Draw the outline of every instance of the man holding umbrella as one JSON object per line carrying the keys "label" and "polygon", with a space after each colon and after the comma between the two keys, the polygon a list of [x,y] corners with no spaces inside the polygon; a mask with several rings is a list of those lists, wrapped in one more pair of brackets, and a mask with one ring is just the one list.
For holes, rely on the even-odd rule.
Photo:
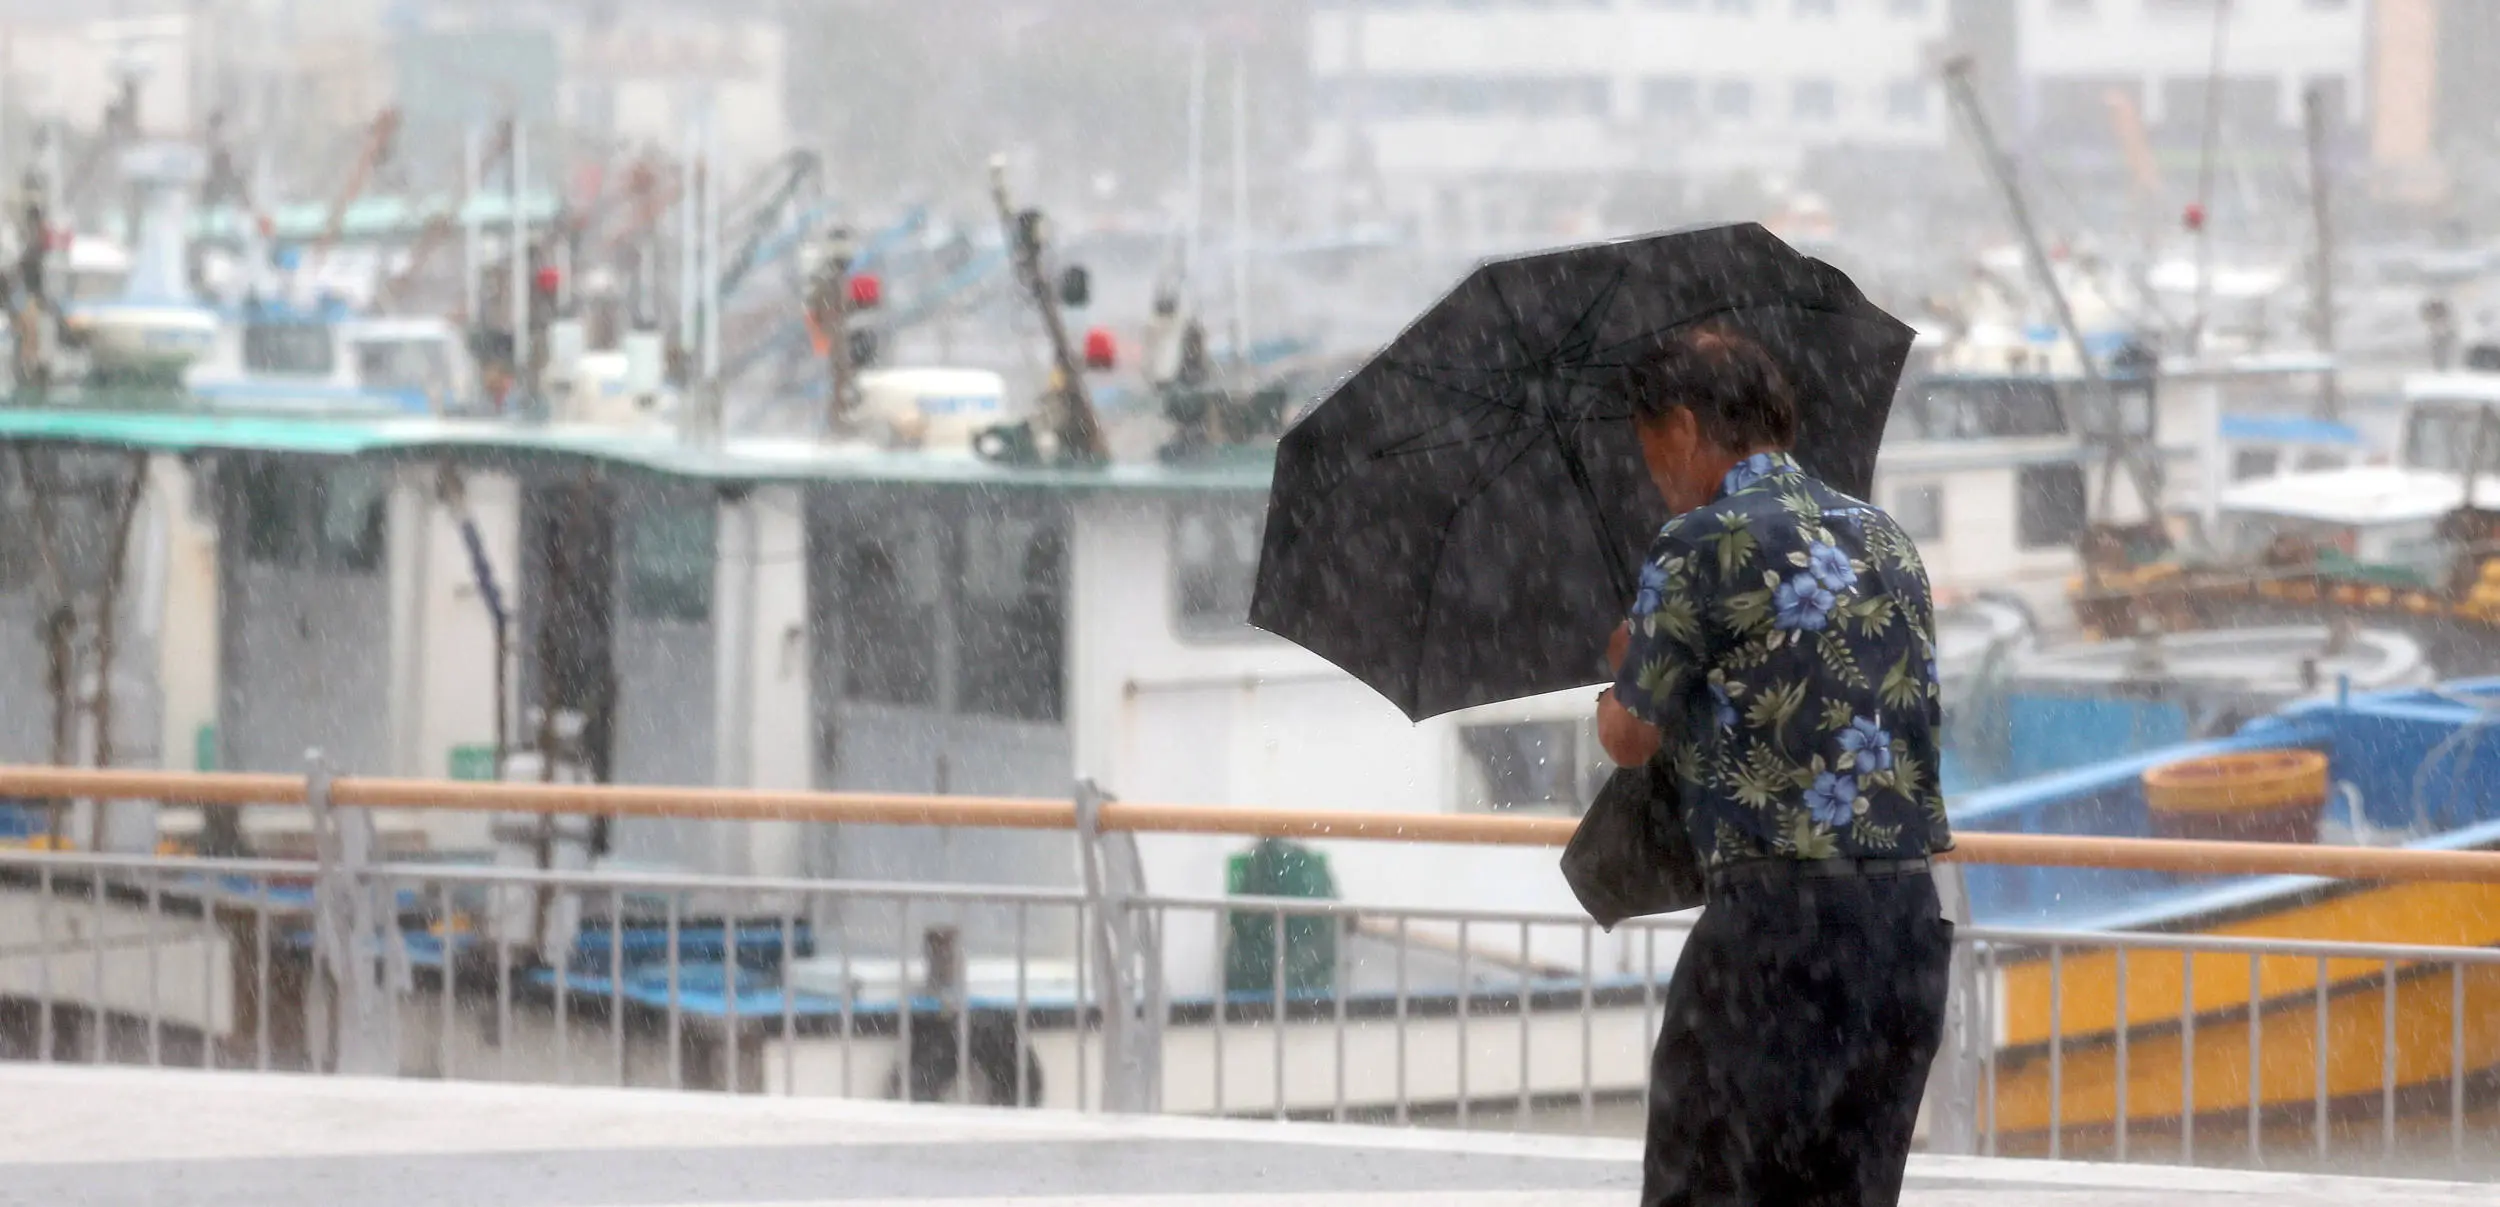
{"label": "man holding umbrella", "polygon": [[1677,966],[1654,1068],[1645,1204],[1893,1204],[1925,1073],[1940,1040],[1951,941],[1925,861],[1950,843],[1938,781],[1930,593],[1910,540],[1863,497],[1915,332],[1867,300],[1846,275],[1750,223],[1663,232],[1482,262],[1281,438],[1250,621],[1328,658],[1414,719],[1612,680],[1598,715],[1607,751],[1628,769],[1610,781],[1563,860],[1564,879],[1601,923],[1708,902]]}
{"label": "man holding umbrella", "polygon": [[1937,774],[1938,704],[1928,583],[1911,542],[1889,516],[1810,477],[1788,452],[1797,428],[1797,404],[1779,363],[1744,335],[1706,323],[1670,332],[1625,371],[1640,450],[1656,488],[1673,515],[1653,541],[1628,618],[1609,648],[1618,679],[1598,700],[1598,730],[1609,756],[1626,767],[1662,760],[1679,792],[1682,820],[1708,871],[1709,903],[1677,962],[1653,1067],[1643,1204],[1894,1204],[1927,1071],[1941,1038],[1951,943],[1927,860],[1951,844]]}

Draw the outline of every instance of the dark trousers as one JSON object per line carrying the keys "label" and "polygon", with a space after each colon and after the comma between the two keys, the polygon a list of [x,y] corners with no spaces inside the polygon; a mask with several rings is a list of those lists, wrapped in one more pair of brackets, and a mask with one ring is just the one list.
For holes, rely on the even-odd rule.
{"label": "dark trousers", "polygon": [[1664,1026],[1653,1058],[1642,1207],[1890,1207],[1897,1202],[1925,1077],[1940,1044],[1949,979],[1952,925],[1942,918],[1934,883],[1926,872],[1821,879],[1740,877],[1712,885],[1710,900],[1679,958],[1666,997]]}

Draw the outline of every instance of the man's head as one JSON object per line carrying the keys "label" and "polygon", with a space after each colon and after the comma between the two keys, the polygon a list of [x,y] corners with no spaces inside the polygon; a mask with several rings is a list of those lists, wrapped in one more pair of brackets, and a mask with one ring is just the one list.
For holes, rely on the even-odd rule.
{"label": "man's head", "polygon": [[1642,454],[1654,484],[1673,512],[1680,514],[1708,503],[1730,466],[1755,452],[1788,449],[1796,436],[1796,403],[1786,375],[1762,346],[1724,326],[1706,323],[1671,331],[1625,373]]}

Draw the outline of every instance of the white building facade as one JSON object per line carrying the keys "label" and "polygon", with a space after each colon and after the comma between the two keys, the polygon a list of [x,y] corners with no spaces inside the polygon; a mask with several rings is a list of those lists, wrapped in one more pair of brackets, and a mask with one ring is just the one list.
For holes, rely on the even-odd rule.
{"label": "white building facade", "polygon": [[2360,125],[2365,115],[2374,5],[2366,0],[2137,0],[2014,0],[2020,4],[2016,67],[2025,127],[2036,138],[2111,141],[2111,92],[2131,98],[2153,142],[2190,145],[2200,137],[2209,81],[2218,80],[2225,135],[2240,140],[2297,137],[2303,122],[2303,93],[2314,83],[2328,88],[2344,128]]}
{"label": "white building facade", "polygon": [[[1939,0],[1326,0],[1312,14],[1312,74],[1318,93],[1311,166],[1318,173],[1370,179],[1386,209],[1412,214],[1490,204],[1511,213],[1440,215],[1473,227],[1554,233],[1555,211],[1591,195],[1590,182],[1639,174],[1701,179],[1745,172],[1773,179],[1793,174],[1813,152],[1835,148],[1942,148],[1949,117],[1932,70],[1932,56],[1949,31],[1949,4]],[[1523,196],[1472,203],[1463,198],[1491,180],[1543,179],[1556,198]]]}

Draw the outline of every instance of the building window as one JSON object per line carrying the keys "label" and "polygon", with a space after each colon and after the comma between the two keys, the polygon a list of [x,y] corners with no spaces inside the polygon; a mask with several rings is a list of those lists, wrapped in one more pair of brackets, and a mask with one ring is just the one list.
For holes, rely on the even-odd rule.
{"label": "building window", "polygon": [[1175,631],[1185,639],[1240,639],[1256,634],[1246,623],[1264,525],[1264,501],[1248,501],[1236,504],[1190,507],[1177,511],[1173,518],[1169,548],[1175,606]]}
{"label": "building window", "polygon": [[1795,0],[1794,10],[1797,16],[1828,18],[1836,16],[1836,0]]}
{"label": "building window", "polygon": [[1714,7],[1718,12],[1736,14],[1750,14],[1754,7],[1752,0],[1714,0]]}
{"label": "building window", "polygon": [[1711,107],[1713,115],[1725,119],[1746,119],[1752,114],[1753,90],[1750,82],[1742,80],[1721,80],[1712,87]]}
{"label": "building window", "polygon": [[1792,86],[1791,108],[1793,117],[1800,121],[1822,122],[1832,120],[1836,113],[1836,90],[1832,81],[1825,79],[1796,80]]}
{"label": "building window", "polygon": [[1890,0],[1889,11],[1893,16],[1914,18],[1924,16],[1927,11],[1927,0]]}
{"label": "building window", "polygon": [[1894,80],[1886,87],[1886,112],[1892,120],[1902,122],[1916,122],[1924,119],[1927,112],[1929,86],[1925,80],[1914,78]]}
{"label": "building window", "polygon": [[2022,467],[2017,476],[2017,541],[2023,549],[2038,549],[2072,545],[2085,527],[2088,505],[2083,467],[2069,463]]}
{"label": "building window", "polygon": [[635,510],[629,522],[622,587],[626,614],[634,619],[702,623],[710,619],[717,545],[717,508],[709,500],[650,504]]}
{"label": "building window", "polygon": [[1588,720],[1546,720],[1471,724],[1460,727],[1457,738],[1462,752],[1459,807],[1467,810],[1490,811],[1543,810],[1576,814],[1584,810],[1611,768]]}
{"label": "building window", "polygon": [[1924,483],[1901,487],[1894,492],[1889,513],[1905,534],[1917,541],[1941,539],[1943,532],[1943,491],[1940,483]]}
{"label": "building window", "polygon": [[1057,518],[1004,509],[968,516],[962,535],[963,579],[955,600],[959,639],[957,696],[958,712],[1027,721],[1057,722],[1061,715],[1066,587],[1065,525]]}
{"label": "building window", "polygon": [[1646,80],[1643,87],[1643,110],[1648,116],[1664,118],[1687,118],[1697,115],[1700,107],[1699,82],[1689,77],[1660,77]]}

